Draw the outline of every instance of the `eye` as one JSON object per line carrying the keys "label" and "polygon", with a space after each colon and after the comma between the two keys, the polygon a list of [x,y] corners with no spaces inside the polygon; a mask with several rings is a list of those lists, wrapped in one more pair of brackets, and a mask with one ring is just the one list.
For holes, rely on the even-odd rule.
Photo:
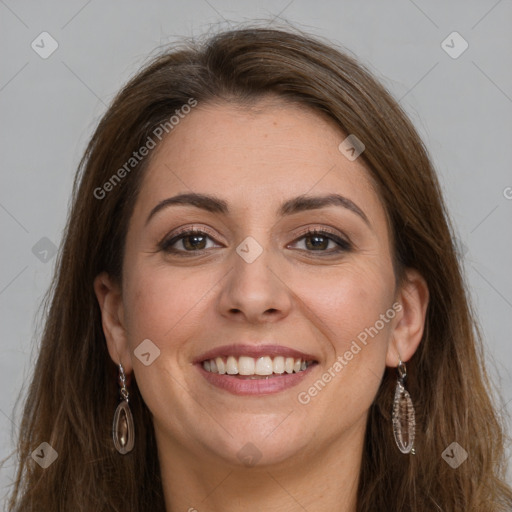
{"label": "eye", "polygon": [[309,229],[292,244],[298,244],[298,242],[303,240],[305,249],[302,249],[310,252],[320,252],[330,254],[349,251],[352,247],[348,241],[331,232],[326,230]]}
{"label": "eye", "polygon": [[212,240],[212,239],[207,232],[195,229],[189,229],[178,234],[168,239],[164,239],[159,245],[159,247],[162,251],[170,253],[197,252],[213,247],[207,245],[208,239]]}
{"label": "eye", "polygon": [[[208,240],[213,241],[213,237],[207,232],[203,230],[193,229],[188,229],[163,240],[159,245],[159,249],[165,252],[180,255],[186,255],[186,253],[199,253],[207,249],[219,246],[214,244],[208,245]],[[304,232],[302,236],[294,241],[291,245],[296,245],[303,241],[304,247],[300,249],[309,252],[317,252],[327,254],[333,254],[350,251],[353,247],[349,242],[336,234],[324,229],[320,230],[316,229],[309,229]]]}

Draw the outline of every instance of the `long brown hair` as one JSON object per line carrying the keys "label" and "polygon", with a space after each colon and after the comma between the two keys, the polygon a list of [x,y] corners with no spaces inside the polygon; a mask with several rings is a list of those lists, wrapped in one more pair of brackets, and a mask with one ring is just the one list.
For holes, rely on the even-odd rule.
{"label": "long brown hair", "polygon": [[[156,129],[192,98],[201,103],[221,100],[248,106],[269,93],[314,109],[333,118],[344,133],[356,135],[365,144],[364,158],[389,218],[397,277],[402,278],[404,267],[416,268],[427,281],[430,297],[423,338],[416,353],[408,363],[408,385],[417,413],[416,456],[399,454],[392,437],[391,422],[392,395],[396,380],[396,372],[387,369],[369,413],[358,493],[357,511],[511,511],[512,491],[505,483],[504,432],[484,367],[480,332],[467,294],[465,280],[455,251],[454,232],[432,164],[418,134],[399,105],[367,69],[346,53],[331,44],[296,31],[249,27],[214,34],[205,40],[189,41],[172,47],[151,60],[117,95],[92,136],[77,172],[73,189],[72,206],[58,258],[54,280],[46,298],[46,321],[38,356],[24,405],[17,449],[19,464],[9,506],[9,511],[165,511],[163,493],[151,415],[134,381],[130,388],[130,404],[135,421],[136,447],[129,455],[121,456],[114,449],[111,434],[113,414],[119,400],[116,367],[108,353],[92,281],[102,270],[121,281],[125,234],[149,157],[143,159],[116,181],[111,178],[154,134]],[[58,455],[56,462],[43,470],[30,455],[42,442],[48,442]],[[455,470],[440,455],[454,441],[467,451],[469,458]]]}

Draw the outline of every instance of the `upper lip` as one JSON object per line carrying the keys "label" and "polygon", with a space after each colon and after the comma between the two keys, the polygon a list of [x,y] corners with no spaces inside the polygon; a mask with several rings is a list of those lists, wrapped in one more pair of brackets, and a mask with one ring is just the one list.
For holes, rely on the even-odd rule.
{"label": "upper lip", "polygon": [[273,357],[278,356],[300,358],[305,361],[318,360],[315,356],[295,349],[279,345],[271,344],[260,344],[256,345],[248,344],[232,344],[217,347],[203,353],[193,360],[194,363],[198,363],[218,357],[225,357],[232,356],[236,357],[245,356],[256,358],[264,356],[268,356]]}

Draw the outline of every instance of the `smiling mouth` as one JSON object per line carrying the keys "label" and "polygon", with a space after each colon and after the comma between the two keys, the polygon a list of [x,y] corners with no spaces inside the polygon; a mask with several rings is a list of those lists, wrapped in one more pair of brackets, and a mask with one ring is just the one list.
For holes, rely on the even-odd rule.
{"label": "smiling mouth", "polygon": [[295,374],[303,372],[318,362],[299,358],[279,356],[272,357],[268,356],[264,356],[255,358],[247,356],[228,356],[226,357],[218,357],[201,361],[202,368],[209,373],[221,375],[227,375],[247,380],[260,379],[267,379],[295,373]]}

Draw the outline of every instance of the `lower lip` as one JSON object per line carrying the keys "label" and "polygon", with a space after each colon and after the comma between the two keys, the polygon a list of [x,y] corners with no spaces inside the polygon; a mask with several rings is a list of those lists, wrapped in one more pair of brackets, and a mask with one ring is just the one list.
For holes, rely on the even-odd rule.
{"label": "lower lip", "polygon": [[213,373],[205,370],[202,365],[198,363],[197,367],[200,372],[208,382],[217,387],[223,389],[236,395],[260,395],[277,393],[293,387],[302,381],[318,364],[313,364],[306,369],[297,373],[285,374],[271,376],[267,379],[263,378],[259,379],[243,379],[232,375]]}

